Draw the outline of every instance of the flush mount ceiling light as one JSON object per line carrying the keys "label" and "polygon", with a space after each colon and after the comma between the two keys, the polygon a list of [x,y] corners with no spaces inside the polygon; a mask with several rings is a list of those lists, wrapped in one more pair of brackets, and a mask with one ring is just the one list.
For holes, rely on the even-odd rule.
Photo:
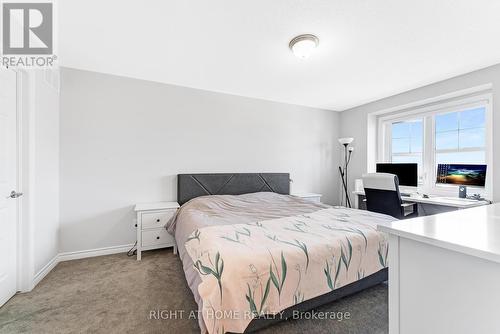
{"label": "flush mount ceiling light", "polygon": [[296,57],[301,59],[305,59],[309,57],[314,50],[315,50],[319,43],[319,39],[315,35],[309,34],[304,34],[295,37],[289,42],[289,47]]}

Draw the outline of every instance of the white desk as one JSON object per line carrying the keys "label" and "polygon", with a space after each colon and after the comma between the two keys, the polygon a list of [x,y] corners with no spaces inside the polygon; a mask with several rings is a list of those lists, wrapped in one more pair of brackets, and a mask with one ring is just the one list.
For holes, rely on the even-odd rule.
{"label": "white desk", "polygon": [[481,207],[400,221],[378,226],[379,230],[389,234],[389,334],[451,333],[458,334],[481,333],[500,333],[500,320],[498,313],[500,303],[500,210],[500,203]]}
{"label": "white desk", "polygon": [[[459,209],[464,209],[476,207],[490,204],[490,201],[481,201],[468,199],[464,199],[451,197],[447,197],[431,196],[429,198],[425,198],[420,195],[416,195],[412,196],[401,196],[403,201],[408,202],[412,202],[416,203],[434,205],[451,207]],[[355,196],[354,201],[354,207],[359,209],[359,196],[365,196],[364,191],[352,191]]]}

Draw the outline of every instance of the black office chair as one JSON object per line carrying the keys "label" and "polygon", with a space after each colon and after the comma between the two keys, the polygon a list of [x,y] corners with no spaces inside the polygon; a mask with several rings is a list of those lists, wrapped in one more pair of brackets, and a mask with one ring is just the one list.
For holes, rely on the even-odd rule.
{"label": "black office chair", "polygon": [[[399,219],[403,219],[412,218],[418,216],[418,207],[417,203],[405,203],[402,201],[399,189],[399,181],[397,175],[386,173],[371,173],[363,175],[363,184],[365,192],[367,210],[369,211],[381,213],[389,215]],[[404,210],[411,207],[413,207],[413,211],[407,212]]]}

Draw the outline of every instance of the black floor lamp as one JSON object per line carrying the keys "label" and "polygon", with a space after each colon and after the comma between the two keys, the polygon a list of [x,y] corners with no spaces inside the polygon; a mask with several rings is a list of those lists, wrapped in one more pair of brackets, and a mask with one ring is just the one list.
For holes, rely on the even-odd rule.
{"label": "black floor lamp", "polygon": [[[348,145],[353,142],[354,138],[345,137],[347,138],[339,138],[338,140],[340,144],[344,146],[344,161],[343,166],[339,166],[339,170],[342,181],[343,190],[340,204],[344,204],[344,199],[345,201],[345,206],[351,208],[351,204],[348,187],[348,168],[352,153],[354,151],[354,147]],[[344,198],[345,195],[345,199]]]}

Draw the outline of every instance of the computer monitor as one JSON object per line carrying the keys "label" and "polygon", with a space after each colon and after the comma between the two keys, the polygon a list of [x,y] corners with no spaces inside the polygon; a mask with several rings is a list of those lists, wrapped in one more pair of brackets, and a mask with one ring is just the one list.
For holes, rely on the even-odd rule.
{"label": "computer monitor", "polygon": [[397,175],[399,181],[399,185],[404,186],[417,187],[418,183],[418,163],[377,163],[376,168],[376,172],[381,173],[388,173]]}
{"label": "computer monitor", "polygon": [[436,184],[447,184],[462,185],[480,187],[485,187],[486,173],[487,165],[479,164],[438,164],[437,171],[437,175]]}

